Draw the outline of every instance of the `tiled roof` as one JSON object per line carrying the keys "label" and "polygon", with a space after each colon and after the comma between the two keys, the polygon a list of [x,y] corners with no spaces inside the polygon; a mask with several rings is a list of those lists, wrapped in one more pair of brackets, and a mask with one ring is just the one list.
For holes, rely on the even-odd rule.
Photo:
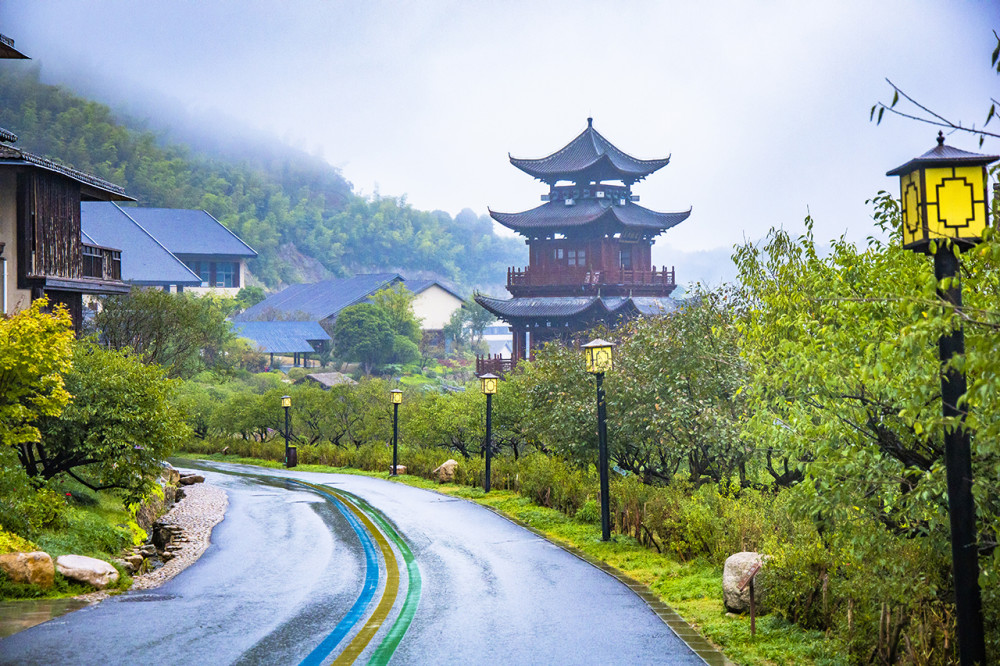
{"label": "tiled roof", "polygon": [[58,163],[43,157],[27,152],[6,144],[0,144],[0,163],[27,164],[56,173],[82,184],[98,190],[100,194],[93,198],[99,198],[103,200],[111,200],[134,201],[125,192],[123,188],[97,177]]}
{"label": "tiled roof", "polygon": [[0,59],[30,59],[29,57],[16,49],[14,40],[4,35],[0,34]]}
{"label": "tiled roof", "polygon": [[140,285],[173,285],[196,286],[201,284],[201,279],[143,228],[127,213],[134,208],[123,209],[111,202],[81,202],[81,231],[96,244],[122,250],[121,261],[122,279]]}
{"label": "tiled roof", "polygon": [[338,372],[328,372],[324,373],[313,373],[306,375],[306,378],[319,384],[326,388],[330,388],[334,386],[343,384],[350,385],[354,385],[358,383],[348,375]]}
{"label": "tiled roof", "polygon": [[522,159],[510,157],[511,163],[518,168],[539,179],[547,182],[564,179],[578,180],[571,175],[588,173],[588,180],[620,180],[632,182],[642,179],[669,163],[670,157],[652,160],[640,160],[625,153],[612,144],[592,127],[592,119],[588,117],[588,127],[568,144],[558,151],[546,157],[538,159]]}
{"label": "tiled roof", "polygon": [[946,164],[960,163],[965,166],[973,166],[989,164],[997,160],[1000,156],[978,154],[945,145],[943,133],[939,133],[937,146],[918,157],[888,172],[886,176],[896,176],[903,175],[918,168],[926,168]]}
{"label": "tiled roof", "polygon": [[434,280],[421,280],[417,281],[405,281],[406,288],[413,294],[419,294],[431,287],[435,285],[460,300],[464,300],[465,299],[453,289],[450,288],[438,281]]}
{"label": "tiled roof", "polygon": [[336,315],[345,307],[365,301],[370,295],[397,282],[402,282],[402,277],[394,273],[364,274],[348,278],[334,279],[308,284],[296,284],[268,297],[234,318],[238,321],[254,321],[280,313],[291,315],[299,314],[310,321],[320,321]]}
{"label": "tiled roof", "polygon": [[8,142],[9,143],[16,142],[18,139],[17,135],[14,134],[6,129],[0,128],[0,141]]}
{"label": "tiled roof", "polygon": [[202,210],[136,207],[126,209],[130,216],[175,255],[187,255],[249,257],[256,257],[258,253],[249,246],[206,211]]}
{"label": "tiled roof", "polygon": [[614,205],[604,200],[592,199],[584,199],[573,205],[567,205],[562,201],[553,201],[521,213],[503,213],[489,210],[491,217],[503,225],[515,231],[580,227],[596,224],[605,224],[618,228],[625,228],[664,231],[680,223],[690,216],[691,210],[675,213],[659,213],[630,202],[622,206]]}
{"label": "tiled roof", "polygon": [[624,314],[632,312],[648,316],[663,315],[674,311],[680,307],[677,300],[665,297],[525,297],[503,300],[477,295],[475,301],[498,317],[506,321],[542,318],[554,319],[587,316],[602,318],[612,314]]}
{"label": "tiled roof", "polygon": [[316,351],[309,341],[329,341],[330,337],[317,322],[265,321],[252,322],[231,322],[232,330],[237,336],[248,339],[256,345],[261,352],[268,353],[290,353],[313,352]]}

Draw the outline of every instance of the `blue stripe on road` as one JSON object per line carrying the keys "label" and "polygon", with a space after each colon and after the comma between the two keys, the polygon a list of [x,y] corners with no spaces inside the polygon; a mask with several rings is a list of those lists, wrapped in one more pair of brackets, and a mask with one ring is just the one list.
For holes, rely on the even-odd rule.
{"label": "blue stripe on road", "polygon": [[366,572],[365,581],[361,593],[349,611],[328,636],[301,662],[299,666],[320,666],[323,661],[362,618],[378,587],[379,571],[375,548],[371,537],[358,518],[345,507],[342,502],[331,495],[320,492],[325,499],[335,505],[351,526],[364,547],[366,562]]}

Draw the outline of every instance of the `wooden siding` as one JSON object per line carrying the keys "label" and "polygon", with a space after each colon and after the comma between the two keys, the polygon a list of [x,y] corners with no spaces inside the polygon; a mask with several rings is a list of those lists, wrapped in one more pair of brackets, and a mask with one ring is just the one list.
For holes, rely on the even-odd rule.
{"label": "wooden siding", "polygon": [[50,277],[83,278],[82,246],[80,228],[80,185],[65,178],[44,172],[21,172],[18,179],[18,231],[19,287],[26,288],[28,279]]}

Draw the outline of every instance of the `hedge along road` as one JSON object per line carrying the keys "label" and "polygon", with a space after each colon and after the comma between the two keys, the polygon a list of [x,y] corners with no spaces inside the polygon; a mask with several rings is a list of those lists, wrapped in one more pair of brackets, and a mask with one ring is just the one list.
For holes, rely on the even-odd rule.
{"label": "hedge along road", "polygon": [[622,583],[541,538],[470,502],[370,477],[272,470],[208,462],[199,465],[209,482],[226,489],[230,504],[225,519],[213,532],[211,546],[198,562],[158,589],[121,595],[0,640],[0,664],[99,664],[180,662],[193,664],[464,663],[529,664],[704,664],[645,603]]}

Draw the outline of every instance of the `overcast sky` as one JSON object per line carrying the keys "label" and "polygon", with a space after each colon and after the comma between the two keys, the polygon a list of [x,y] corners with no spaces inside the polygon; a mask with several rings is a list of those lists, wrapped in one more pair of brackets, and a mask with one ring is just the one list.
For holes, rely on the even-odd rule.
{"label": "overcast sky", "polygon": [[[772,225],[796,229],[811,210],[821,240],[845,234],[858,241],[874,232],[867,200],[879,190],[899,187],[884,172],[933,147],[936,128],[889,117],[878,127],[868,119],[872,103],[892,98],[885,76],[947,117],[980,126],[999,81],[988,65],[1000,12],[995,2],[909,0],[589,2],[303,1],[109,0],[0,0],[0,30],[40,64],[45,81],[74,83],[115,107],[150,114],[156,106],[221,117],[251,127],[320,155],[339,168],[361,193],[404,194],[417,208],[512,212],[536,206],[545,187],[511,166],[506,156],[541,157],[559,148],[583,130],[590,115],[596,129],[626,152],[645,159],[672,155],[671,164],[635,187],[643,205],[660,211],[694,210],[689,220],[661,237],[654,250],[654,264],[672,264],[672,253],[706,251],[703,257],[727,256],[733,244],[763,236]],[[953,135],[947,143],[978,152],[974,137]],[[987,142],[982,151],[999,152],[1000,144]]]}

